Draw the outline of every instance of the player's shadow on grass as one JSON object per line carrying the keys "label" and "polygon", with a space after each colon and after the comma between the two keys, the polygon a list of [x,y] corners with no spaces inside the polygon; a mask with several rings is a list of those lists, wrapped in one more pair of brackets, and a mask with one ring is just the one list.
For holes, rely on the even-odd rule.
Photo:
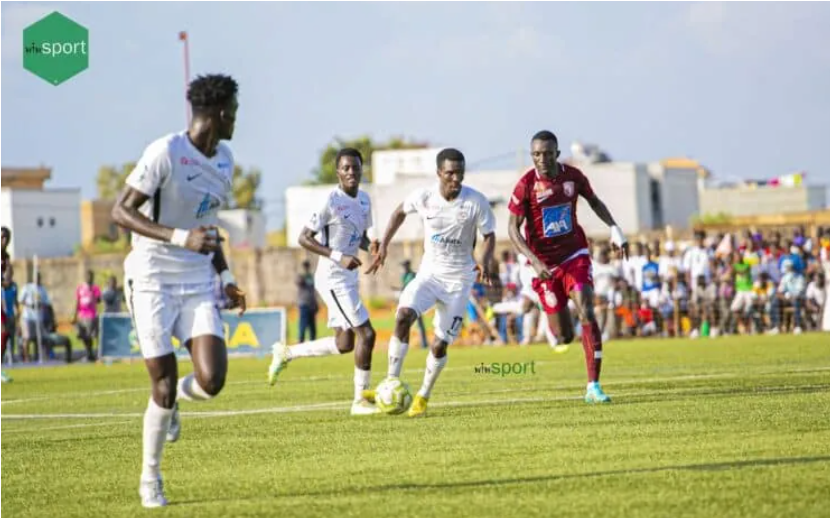
{"label": "player's shadow on grass", "polygon": [[658,392],[640,395],[636,394],[622,396],[614,401],[613,405],[617,406],[629,404],[639,404],[653,402],[665,402],[669,400],[684,400],[692,396],[698,397],[702,396],[711,397],[729,397],[750,395],[795,394],[827,393],[829,389],[829,384],[814,384],[810,385],[792,386],[747,387],[711,389],[699,388],[701,389],[691,388],[689,390]]}
{"label": "player's shadow on grass", "polygon": [[261,493],[247,497],[236,495],[232,497],[201,500],[176,501],[174,505],[199,504],[207,503],[280,497],[318,497],[342,495],[354,495],[377,492],[402,491],[443,490],[453,488],[468,488],[550,482],[575,479],[611,476],[620,476],[657,473],[669,471],[719,471],[744,468],[829,462],[829,455],[813,456],[743,460],[714,463],[677,465],[657,467],[624,469],[567,474],[457,482],[425,483],[405,483],[364,487],[351,487],[328,491],[318,491],[269,495]]}

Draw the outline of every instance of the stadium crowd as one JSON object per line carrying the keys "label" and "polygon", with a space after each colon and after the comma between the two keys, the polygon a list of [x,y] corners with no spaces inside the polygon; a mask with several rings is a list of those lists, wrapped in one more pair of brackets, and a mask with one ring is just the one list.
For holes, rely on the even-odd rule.
{"label": "stadium crowd", "polygon": [[[779,231],[764,234],[752,231],[708,235],[698,231],[690,242],[678,242],[668,239],[650,242],[632,241],[629,260],[615,259],[606,244],[592,243],[595,307],[605,339],[628,337],[717,337],[721,335],[799,333],[829,327],[825,308],[828,289],[829,250],[829,228],[820,226],[811,236],[802,227],[785,234]],[[491,287],[475,286],[469,307],[472,340],[494,343],[529,342],[543,339],[541,323],[532,329],[522,327],[528,305],[505,305],[499,303],[520,302],[523,298],[519,271],[521,266],[513,252],[506,250],[501,255],[499,284]]]}

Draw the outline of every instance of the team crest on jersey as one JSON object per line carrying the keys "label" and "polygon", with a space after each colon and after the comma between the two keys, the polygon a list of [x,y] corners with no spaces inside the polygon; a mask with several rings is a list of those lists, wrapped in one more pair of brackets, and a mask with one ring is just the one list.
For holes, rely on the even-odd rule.
{"label": "team crest on jersey", "polygon": [[572,181],[567,181],[563,183],[563,191],[566,197],[573,197],[575,189],[574,188],[574,182]]}

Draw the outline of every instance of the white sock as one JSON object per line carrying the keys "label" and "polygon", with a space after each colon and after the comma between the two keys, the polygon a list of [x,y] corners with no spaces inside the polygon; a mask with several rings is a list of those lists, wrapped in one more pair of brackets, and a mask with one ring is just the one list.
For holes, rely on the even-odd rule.
{"label": "white sock", "polygon": [[390,341],[388,348],[388,357],[389,361],[388,372],[388,377],[400,377],[404,359],[405,359],[408,349],[408,343],[402,343],[397,337],[393,336]]}
{"label": "white sock", "polygon": [[358,401],[363,398],[362,394],[363,390],[369,389],[371,372],[370,370],[363,370],[355,366],[354,371],[354,401]]}
{"label": "white sock", "polygon": [[203,401],[212,399],[214,397],[206,392],[199,384],[195,378],[194,374],[191,373],[179,379],[177,386],[177,393],[179,398],[182,398],[188,401]]}
{"label": "white sock", "polygon": [[151,396],[144,416],[143,433],[143,466],[141,479],[145,481],[152,481],[161,477],[160,470],[163,449],[173,413],[173,409],[165,409],[157,405]]}
{"label": "white sock", "polygon": [[535,317],[533,312],[528,312],[523,315],[522,328],[522,344],[530,344],[532,340],[532,332],[534,328],[534,317]]}
{"label": "white sock", "polygon": [[432,352],[430,352],[427,358],[423,385],[417,394],[425,398],[429,398],[432,389],[442,370],[447,363],[448,357],[447,355],[438,359],[434,357]]}
{"label": "white sock", "polygon": [[306,342],[293,346],[288,349],[288,356],[289,360],[304,357],[314,357],[321,356],[336,355],[341,353],[337,348],[334,335],[312,341]]}

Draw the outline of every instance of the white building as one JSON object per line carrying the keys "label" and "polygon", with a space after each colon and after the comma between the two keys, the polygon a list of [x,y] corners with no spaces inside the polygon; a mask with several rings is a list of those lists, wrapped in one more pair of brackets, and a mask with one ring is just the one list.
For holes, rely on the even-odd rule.
{"label": "white building", "polygon": [[71,256],[81,241],[81,221],[80,214],[81,196],[80,189],[44,189],[43,184],[51,175],[51,171],[44,168],[2,168],[2,190],[0,190],[0,217],[4,226],[8,226],[12,231],[12,238],[8,250],[12,260],[18,258]]}
{"label": "white building", "polygon": [[265,247],[266,239],[266,223],[264,214],[260,210],[237,209],[231,209],[229,210],[221,210],[218,214],[219,226],[227,232],[228,238],[229,246],[235,249],[261,249]]}

